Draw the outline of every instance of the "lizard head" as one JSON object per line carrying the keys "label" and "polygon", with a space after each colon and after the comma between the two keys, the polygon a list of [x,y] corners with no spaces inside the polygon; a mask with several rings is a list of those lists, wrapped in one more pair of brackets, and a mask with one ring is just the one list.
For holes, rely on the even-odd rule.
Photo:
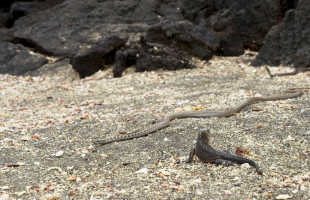
{"label": "lizard head", "polygon": [[209,135],[210,131],[207,129],[202,129],[199,134],[198,137],[197,141],[204,141],[205,144],[209,144]]}

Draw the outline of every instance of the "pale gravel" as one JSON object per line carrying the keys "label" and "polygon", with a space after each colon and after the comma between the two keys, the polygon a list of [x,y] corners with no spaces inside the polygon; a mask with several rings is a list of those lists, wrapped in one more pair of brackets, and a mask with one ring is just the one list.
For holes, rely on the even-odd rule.
{"label": "pale gravel", "polygon": [[[237,105],[248,97],[277,94],[290,88],[310,88],[310,72],[303,73],[293,76],[270,79],[264,69],[251,67],[248,63],[253,57],[245,55],[239,57],[216,57],[207,63],[193,59],[198,68],[175,71],[161,71],[134,73],[132,69],[128,69],[122,78],[112,78],[111,69],[107,69],[80,81],[69,65],[64,62],[49,65],[28,76],[20,77],[0,74],[0,199],[185,199],[310,199],[310,131],[309,127],[310,115],[309,90],[301,97],[294,99],[259,103],[230,118],[192,119],[176,120],[171,127],[162,130],[147,137],[107,145],[96,149],[91,141],[116,135],[120,132],[130,132],[138,128],[144,128],[169,113],[197,109],[221,110]],[[255,160],[264,171],[264,176],[257,175],[254,169],[246,165],[227,167],[205,164],[196,159],[192,164],[185,164],[184,160],[193,146],[198,130],[202,128],[211,128],[213,146],[218,149],[235,151],[237,146],[250,150],[250,154],[245,156]],[[272,72],[289,71],[289,67],[271,68]],[[8,167],[8,164],[18,164],[18,167]]]}

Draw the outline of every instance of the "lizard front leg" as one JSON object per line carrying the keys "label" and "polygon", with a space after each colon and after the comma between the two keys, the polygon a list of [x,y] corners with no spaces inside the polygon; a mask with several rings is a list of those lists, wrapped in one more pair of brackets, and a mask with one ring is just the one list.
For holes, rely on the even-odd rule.
{"label": "lizard front leg", "polygon": [[195,148],[193,148],[190,153],[188,159],[184,162],[189,163],[191,163],[193,161],[193,157],[194,157],[196,151]]}

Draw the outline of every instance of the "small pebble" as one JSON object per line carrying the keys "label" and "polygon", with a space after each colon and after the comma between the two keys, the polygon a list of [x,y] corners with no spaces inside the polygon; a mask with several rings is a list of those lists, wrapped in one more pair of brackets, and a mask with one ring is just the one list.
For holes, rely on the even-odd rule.
{"label": "small pebble", "polygon": [[61,151],[56,152],[55,156],[58,157],[59,157],[63,156],[64,152],[65,151],[59,150]]}
{"label": "small pebble", "polygon": [[279,200],[283,200],[292,198],[293,197],[287,194],[281,194],[277,196],[276,199]]}

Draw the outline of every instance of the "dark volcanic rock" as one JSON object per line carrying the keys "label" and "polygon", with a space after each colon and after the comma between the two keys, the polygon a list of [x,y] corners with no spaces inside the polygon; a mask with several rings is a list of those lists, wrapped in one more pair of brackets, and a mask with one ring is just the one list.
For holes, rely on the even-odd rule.
{"label": "dark volcanic rock", "polygon": [[[230,51],[233,54],[238,55],[238,51],[241,53],[239,46],[256,50],[262,45],[265,35],[271,27],[277,23],[281,14],[279,0],[259,0],[255,1],[241,0],[211,0],[207,1],[201,0],[183,0],[183,6],[182,11],[185,17],[197,24],[205,23],[215,31],[219,33],[219,37],[223,40],[222,48],[226,48],[226,45],[230,46],[224,52],[224,54],[230,55]],[[236,48],[232,46],[237,45]]]}
{"label": "dark volcanic rock", "polygon": [[13,33],[13,31],[9,29],[5,28],[0,28],[0,41],[10,41],[10,42],[14,40]]}
{"label": "dark volcanic rock", "polygon": [[219,10],[223,8],[216,8],[216,0],[182,0],[182,8],[181,8],[184,18],[189,20],[196,24],[199,24],[201,20],[203,21],[207,18],[213,14],[214,14]]}
{"label": "dark volcanic rock", "polygon": [[2,27],[6,27],[7,23],[7,22],[9,19],[9,13],[3,12],[0,11],[0,29]]}
{"label": "dark volcanic rock", "polygon": [[7,25],[11,27],[13,25],[14,21],[21,17],[28,15],[33,12],[38,10],[37,9],[36,7],[37,3],[35,2],[16,2],[12,4],[10,11],[10,20]]}
{"label": "dark volcanic rock", "polygon": [[112,37],[107,38],[99,43],[87,49],[80,50],[80,51],[77,55],[70,59],[70,63],[73,67],[80,75],[81,79],[92,74],[103,68],[103,65],[108,64],[112,64],[113,60],[114,62],[115,51],[126,43],[126,40],[120,38],[116,36],[112,36]]}
{"label": "dark volcanic rock", "polygon": [[286,12],[287,11],[291,9],[296,9],[298,4],[298,0],[280,0],[281,14],[282,14],[281,17],[284,17]]}
{"label": "dark volcanic rock", "polygon": [[306,0],[299,0],[297,8],[287,11],[284,20],[279,24],[273,27],[269,32],[265,39],[264,46],[260,50],[258,55],[252,64],[256,66],[264,64],[273,65],[292,65],[296,67],[309,67],[310,65],[310,1]]}
{"label": "dark volcanic rock", "polygon": [[190,58],[189,58],[188,54],[180,50],[181,49],[171,47],[157,43],[153,43],[146,41],[144,37],[137,39],[133,41],[129,40],[121,49],[116,52],[115,61],[115,65],[113,69],[113,73],[114,77],[120,77],[125,69],[130,66],[135,64],[137,72],[149,71],[159,69],[174,70],[186,68],[193,68],[194,66],[189,62]]}
{"label": "dark volcanic rock", "polygon": [[[190,67],[189,57],[194,56],[207,60],[214,55],[237,56],[243,53],[245,48],[256,50],[261,47],[266,34],[271,28],[282,20],[285,12],[291,12],[301,0],[259,0],[255,1],[243,0],[129,0],[89,0],[86,4],[84,0],[34,0],[16,1],[1,1],[0,6],[0,13],[4,13],[0,18],[0,24],[12,27],[11,32],[0,30],[0,40],[8,41],[21,44],[25,47],[29,47],[42,54],[63,57],[69,57],[74,68],[84,77],[92,74],[108,63],[115,64],[113,71],[115,77],[120,76],[126,67],[135,64],[137,71],[151,70],[157,68],[174,69],[186,67]],[[291,30],[286,24],[293,20],[287,15],[285,25],[275,27],[271,32],[278,32],[285,28]],[[129,38],[135,38],[143,35],[145,44],[140,42],[132,43]],[[277,34],[269,37],[278,41],[284,36]],[[304,55],[304,51],[299,51],[300,58]],[[276,63],[283,58],[275,57]],[[11,20],[6,21],[8,12]],[[155,47],[158,51],[153,51]]]}
{"label": "dark volcanic rock", "polygon": [[21,17],[40,11],[50,8],[64,1],[65,0],[43,0],[45,1],[39,0],[34,0],[22,1],[24,0],[18,1],[19,0],[13,1],[14,0],[6,2],[5,0],[1,5],[0,3],[0,12],[1,10],[4,12],[8,14],[8,18],[6,20],[5,25],[7,28],[11,28],[16,20]]}
{"label": "dark volcanic rock", "polygon": [[[174,1],[169,1],[165,4],[155,0],[148,0],[140,1],[134,0],[126,1],[108,0],[104,1],[90,0],[86,4],[84,0],[68,0],[42,13],[38,13],[24,17],[16,21],[15,30],[15,37],[20,38],[27,41],[35,46],[40,46],[47,54],[62,56],[74,56],[80,49],[88,45],[92,45],[103,39],[111,36],[117,34],[121,37],[123,36],[127,37],[133,34],[144,32],[149,24],[159,23],[161,17],[170,18],[174,20],[178,19],[182,15],[176,15],[177,10],[174,6],[174,12],[171,11],[175,3],[168,3]],[[162,12],[167,11],[167,16],[164,12],[159,15],[158,11]],[[171,9],[168,9],[170,5]]]}
{"label": "dark volcanic rock", "polygon": [[7,12],[9,12],[10,8],[12,3],[14,3],[14,0],[1,0],[0,3],[0,11]]}
{"label": "dark volcanic rock", "polygon": [[[240,31],[238,31],[239,28],[235,22],[234,24],[232,19],[233,19],[226,10],[221,10],[223,11],[219,11],[215,14],[209,17],[207,23],[209,25],[204,25],[208,27],[209,27],[210,30],[213,30],[213,34],[215,38],[217,38],[219,44],[216,50],[217,55],[230,56],[238,56],[244,53],[244,41],[241,36]],[[203,24],[205,23],[200,23]]]}
{"label": "dark volcanic rock", "polygon": [[[106,64],[106,60],[111,60],[114,54],[113,51],[119,47],[119,43],[113,40],[108,41],[112,36],[117,35],[121,40],[143,34],[148,29],[151,24],[155,24],[164,19],[175,21],[183,19],[179,8],[179,1],[165,1],[151,0],[139,1],[135,0],[125,1],[118,1],[112,0],[102,1],[90,0],[86,5],[84,0],[68,0],[63,3],[56,6],[42,13],[33,14],[22,18],[16,21],[14,35],[16,40],[27,46],[34,47],[40,52],[50,55],[72,57],[71,62],[73,66],[80,74],[83,77],[90,75],[102,68],[102,65]],[[106,44],[111,44],[111,50],[105,50]],[[88,49],[90,45],[92,47],[84,53],[84,49]]]}
{"label": "dark volcanic rock", "polygon": [[220,46],[220,42],[216,36],[213,32],[208,30],[206,26],[201,26],[195,25],[188,21],[180,21],[176,22],[166,22],[155,25],[149,28],[146,34],[146,42],[154,42],[167,45],[186,52],[190,54],[206,60],[211,58],[213,54]]}
{"label": "dark volcanic rock", "polygon": [[189,59],[187,55],[183,52],[177,49],[171,48],[163,45],[155,44],[151,45],[147,43],[144,48],[148,50],[146,51],[141,51],[144,53],[138,56],[140,57],[137,59],[136,66],[136,71],[139,72],[155,70],[160,68],[168,70],[175,70],[187,68],[191,68],[195,67],[189,62]]}
{"label": "dark volcanic rock", "polygon": [[47,63],[47,59],[41,56],[37,55],[30,54],[29,51],[20,45],[15,45],[4,41],[0,41],[0,73],[6,73],[14,75],[20,75],[26,72],[37,69],[46,63]]}

